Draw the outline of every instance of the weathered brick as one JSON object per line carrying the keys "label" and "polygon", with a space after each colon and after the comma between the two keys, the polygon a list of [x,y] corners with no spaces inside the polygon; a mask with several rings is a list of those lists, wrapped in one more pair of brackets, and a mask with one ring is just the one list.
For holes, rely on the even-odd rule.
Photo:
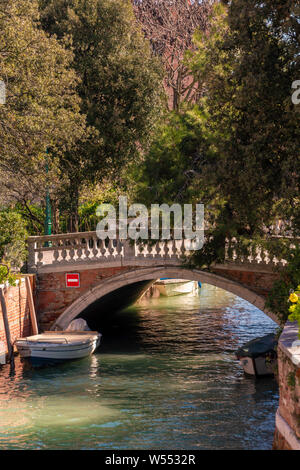
{"label": "weathered brick", "polygon": [[[27,290],[24,282],[23,282],[16,286],[10,286],[4,289],[4,293],[6,302],[8,319],[10,330],[11,340],[14,341],[20,337],[29,336],[31,333],[31,326],[29,308],[27,297]],[[6,344],[6,338],[2,314],[2,310],[0,305],[0,340]],[[30,276],[32,286],[35,286],[33,276]]]}

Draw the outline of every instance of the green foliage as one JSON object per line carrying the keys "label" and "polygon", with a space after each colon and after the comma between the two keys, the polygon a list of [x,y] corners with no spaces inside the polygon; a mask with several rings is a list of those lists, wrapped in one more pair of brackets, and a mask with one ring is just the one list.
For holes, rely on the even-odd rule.
{"label": "green foliage", "polygon": [[294,372],[290,372],[288,375],[287,379],[287,383],[290,388],[294,389],[296,384],[296,379],[295,374]]}
{"label": "green foliage", "polygon": [[[215,152],[215,159],[211,160],[206,175],[211,183],[217,185],[232,212],[232,221],[254,233],[262,232],[264,226],[270,224],[276,215],[287,220],[286,204],[281,207],[277,202],[284,200],[294,207],[299,196],[299,130],[296,107],[291,103],[291,84],[296,78],[298,68],[295,62],[295,54],[299,52],[299,46],[286,35],[286,14],[293,15],[293,2],[250,2],[246,0],[233,0],[227,8],[217,4],[209,35],[199,34],[194,37],[198,49],[191,58],[191,66],[194,71],[205,76],[207,92],[201,106],[206,110],[208,131],[213,137]],[[297,30],[294,22],[289,29],[291,37]],[[296,229],[295,213],[292,218]]]}
{"label": "green foliage", "polygon": [[297,290],[290,295],[289,299],[290,303],[289,312],[290,314],[288,318],[291,321],[297,321],[299,326],[298,338],[299,337],[300,339],[300,285],[298,285]]}
{"label": "green foliage", "polygon": [[7,282],[10,284],[8,285],[15,286],[16,284],[16,280],[19,279],[19,276],[10,272],[9,267],[5,265],[1,265],[0,263],[0,284],[3,284]]}
{"label": "green foliage", "polygon": [[295,320],[298,320],[297,312],[289,311],[289,298],[290,292],[294,290],[295,286],[299,285],[300,281],[300,247],[291,250],[289,254],[285,257],[289,263],[280,272],[280,279],[275,282],[269,295],[266,302],[266,307],[268,308],[277,315],[282,325],[286,322],[290,313],[295,314],[294,316]]}
{"label": "green foliage", "polygon": [[173,202],[204,202],[206,210],[205,217],[207,228],[212,234],[211,239],[199,255],[198,264],[207,265],[223,256],[225,238],[238,237],[242,249],[249,239],[260,241],[265,239],[265,229],[279,219],[289,222],[295,234],[299,233],[299,177],[300,171],[298,109],[291,103],[291,84],[296,78],[299,45],[295,39],[298,29],[298,23],[292,20],[296,11],[295,2],[251,2],[244,0],[234,0],[226,6],[217,1],[210,19],[210,33],[197,32],[194,37],[196,48],[186,54],[186,61],[198,82],[202,83],[203,93],[196,107],[167,116],[143,163],[136,166],[132,174],[138,182],[137,193],[142,200]]}
{"label": "green foliage", "polygon": [[25,223],[20,214],[12,211],[0,211],[0,261],[17,268],[21,266],[25,260],[27,255],[26,246],[26,239],[28,235]]}
{"label": "green foliage", "polygon": [[[191,200],[195,194],[193,186],[200,156],[199,142],[202,142],[202,150],[205,154],[208,150],[208,145],[205,137],[202,132],[202,117],[197,107],[180,114],[176,113],[171,113],[166,116],[164,122],[159,125],[146,157],[139,165],[135,164],[129,176],[130,179],[136,181],[135,196],[137,200],[150,204],[150,203],[161,202],[170,203],[173,201],[179,202],[184,197],[184,201]],[[199,197],[198,191],[198,187],[196,193]]]}
{"label": "green foliage", "polygon": [[[7,91],[6,105],[0,107],[0,159],[1,185],[6,194],[18,200],[34,195],[38,197],[43,196],[45,189],[45,176],[44,155],[46,147],[50,146],[57,155],[75,146],[77,141],[85,132],[85,119],[80,113],[80,101],[76,91],[78,80],[71,68],[72,52],[65,49],[54,37],[49,37],[39,26],[38,0],[2,0],[0,15],[0,79],[5,80]],[[57,176],[57,160],[53,159],[50,170],[53,187]]]}
{"label": "green foliage", "polygon": [[87,122],[93,131],[88,141],[83,142],[79,150],[65,153],[60,162],[63,173],[68,179],[66,189],[60,197],[62,206],[68,207],[71,213],[77,211],[80,187],[84,184],[99,182],[109,178],[114,179],[118,178],[124,165],[138,158],[140,151],[146,147],[157,119],[159,111],[162,86],[162,77],[159,62],[151,54],[149,44],[143,37],[134,17],[131,2],[127,1],[117,2],[110,0],[45,0],[41,0],[42,22],[44,29],[69,45],[74,55],[73,66],[81,80],[77,90],[82,100],[81,110],[87,117]]}
{"label": "green foliage", "polygon": [[29,201],[23,201],[22,203],[18,202],[18,203],[12,206],[12,210],[20,214],[25,224],[28,235],[32,236],[39,235],[44,235],[44,229],[45,211],[44,207],[36,203],[34,204]]}

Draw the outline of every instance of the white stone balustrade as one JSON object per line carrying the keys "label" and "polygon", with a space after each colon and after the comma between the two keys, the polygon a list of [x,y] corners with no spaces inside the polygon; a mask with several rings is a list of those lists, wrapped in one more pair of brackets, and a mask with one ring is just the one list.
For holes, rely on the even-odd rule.
{"label": "white stone balustrade", "polygon": [[[45,236],[28,237],[29,256],[28,261],[28,272],[44,271],[47,267],[55,270],[60,267],[81,267],[87,265],[109,264],[115,266],[144,265],[164,264],[179,265],[183,263],[184,258],[190,254],[191,240],[168,240],[151,243],[147,242],[141,243],[130,240],[107,240],[103,241],[98,238],[96,232],[83,232]],[[270,268],[278,265],[282,266],[287,262],[272,257],[262,248],[250,248],[246,254],[242,253],[236,240],[232,239],[227,241],[225,249],[225,263],[228,264],[268,266]]]}

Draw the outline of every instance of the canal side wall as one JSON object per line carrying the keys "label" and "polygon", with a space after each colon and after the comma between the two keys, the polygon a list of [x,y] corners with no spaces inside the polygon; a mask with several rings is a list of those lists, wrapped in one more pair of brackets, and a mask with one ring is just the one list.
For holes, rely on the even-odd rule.
{"label": "canal side wall", "polygon": [[[31,333],[31,326],[30,315],[27,291],[25,283],[25,277],[20,278],[22,279],[16,281],[16,286],[10,286],[7,284],[1,286],[3,289],[6,302],[7,312],[11,338],[13,343],[17,338],[29,336]],[[8,351],[7,346],[6,337],[3,319],[2,309],[0,303],[0,339],[6,346],[6,352]],[[34,276],[29,275],[31,283],[32,289],[34,289]]]}
{"label": "canal side wall", "polygon": [[280,395],[279,402],[279,406],[276,415],[276,425],[274,438],[273,449],[278,450],[300,450],[300,347],[292,344],[298,340],[298,332],[299,328],[297,323],[288,322],[285,327],[280,337],[278,345],[278,369],[279,391]]}

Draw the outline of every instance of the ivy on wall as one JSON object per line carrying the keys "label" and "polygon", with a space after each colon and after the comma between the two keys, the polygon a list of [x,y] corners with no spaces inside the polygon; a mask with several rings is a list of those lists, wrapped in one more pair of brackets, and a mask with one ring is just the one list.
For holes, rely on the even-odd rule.
{"label": "ivy on wall", "polygon": [[[266,307],[276,314],[282,325],[284,325],[287,320],[298,321],[300,325],[300,305],[299,301],[300,293],[300,247],[294,247],[286,256],[288,263],[280,272],[280,277],[273,285],[266,302]],[[295,286],[298,286],[297,292],[294,292]]]}

